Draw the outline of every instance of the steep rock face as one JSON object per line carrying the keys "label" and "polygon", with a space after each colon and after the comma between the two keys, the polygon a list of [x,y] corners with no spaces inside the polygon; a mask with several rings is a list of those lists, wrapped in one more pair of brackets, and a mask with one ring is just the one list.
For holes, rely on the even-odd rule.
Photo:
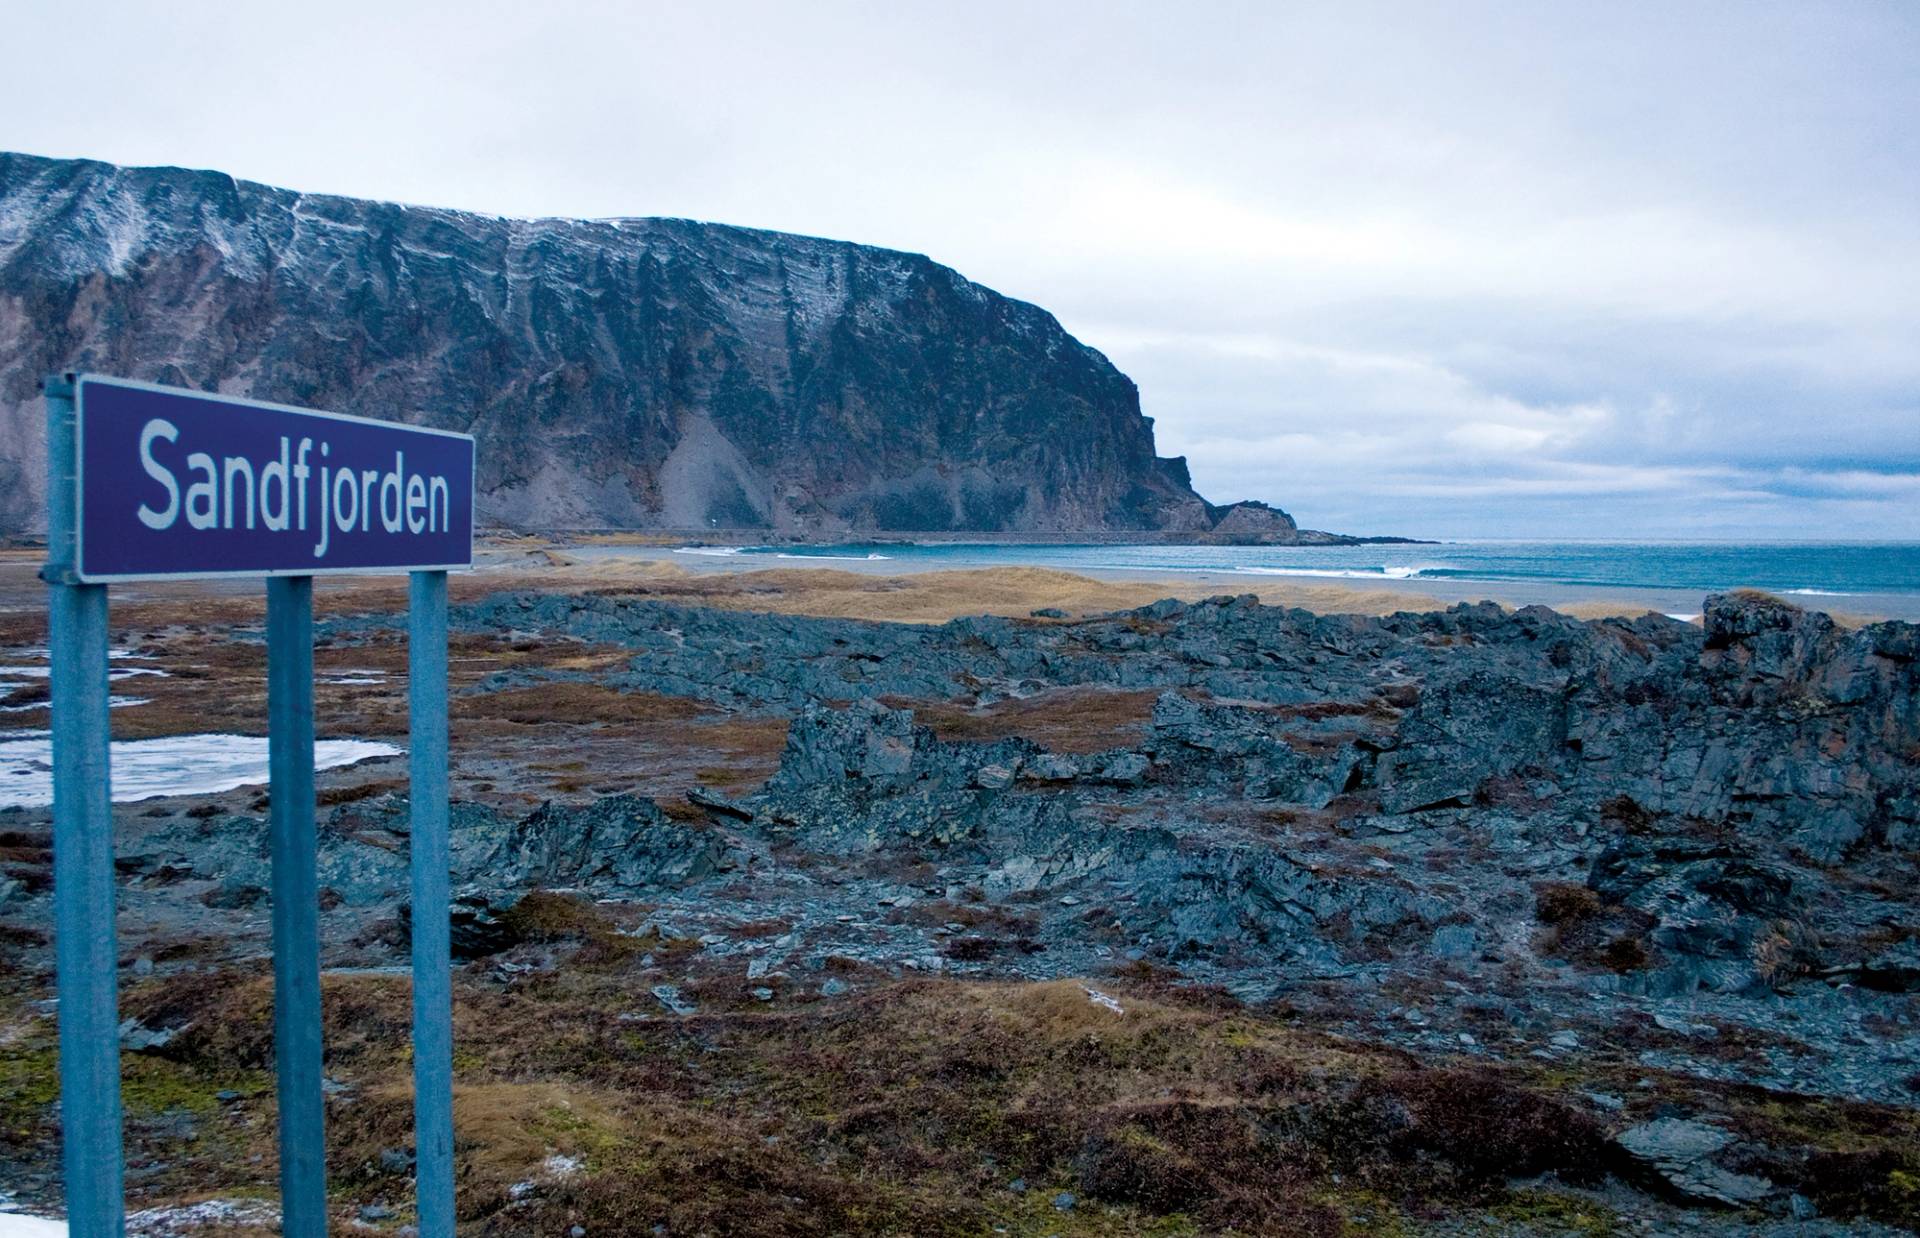
{"label": "steep rock face", "polygon": [[48,371],[77,367],[251,397],[469,430],[479,435],[482,518],[518,526],[749,527],[799,535],[877,531],[1209,531],[1222,515],[1193,492],[1183,460],[1158,458],[1132,382],[1040,308],[1000,296],[921,256],[833,241],[671,219],[519,220],[296,193],[212,173],[0,154],[0,532],[42,526],[44,429],[36,382]]}

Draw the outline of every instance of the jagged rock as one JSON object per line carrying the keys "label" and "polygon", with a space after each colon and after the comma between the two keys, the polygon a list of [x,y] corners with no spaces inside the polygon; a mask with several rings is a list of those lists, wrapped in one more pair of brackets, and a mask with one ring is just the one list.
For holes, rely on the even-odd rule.
{"label": "jagged rock", "polygon": [[1380,756],[1374,775],[1385,811],[1396,813],[1471,803],[1480,786],[1490,778],[1531,770],[1553,773],[1564,758],[1565,716],[1562,685],[1549,665],[1547,683],[1481,668],[1468,661],[1464,670],[1428,683],[1396,732],[1393,749]]}
{"label": "jagged rock", "polygon": [[1867,987],[1885,992],[1908,993],[1920,992],[1920,944],[1910,941],[1881,952],[1860,965],[1854,973],[1858,982]]}
{"label": "jagged rock", "polygon": [[[450,956],[458,961],[482,958],[510,949],[522,940],[521,931],[506,917],[526,891],[470,885],[453,892],[448,907]],[[398,907],[398,921],[403,941],[411,939],[413,908],[409,900]]]}
{"label": "jagged rock", "polygon": [[987,807],[986,793],[1003,773],[1020,770],[1039,750],[1025,741],[966,745],[942,744],[929,729],[915,724],[911,713],[864,699],[843,710],[808,708],[790,726],[780,769],[767,786],[766,814],[781,828],[793,830],[811,846],[831,850],[868,850],[897,845],[951,846],[976,835]]}
{"label": "jagged rock", "polygon": [[193,1025],[187,1024],[173,1027],[149,1028],[135,1019],[130,1018],[123,1021],[119,1029],[120,1042],[124,1049],[135,1052],[147,1052],[162,1049]]}
{"label": "jagged rock", "polygon": [[1147,752],[1173,782],[1207,784],[1241,791],[1248,799],[1273,800],[1321,808],[1348,785],[1362,760],[1354,743],[1329,744],[1319,737],[1299,735],[1304,729],[1296,719],[1246,707],[1204,704],[1170,691],[1156,700]]}
{"label": "jagged rock", "polygon": [[1751,1207],[1775,1193],[1776,1187],[1765,1179],[1728,1171],[1715,1164],[1712,1157],[1734,1143],[1731,1133],[1699,1121],[1668,1117],[1631,1127],[1616,1137],[1617,1145],[1667,1187],[1687,1199],[1731,1207]]}
{"label": "jagged rock", "polygon": [[1670,995],[1701,989],[1738,992],[1763,989],[1790,977],[1803,900],[1793,868],[1727,855],[1710,844],[1679,840],[1649,840],[1629,838],[1609,844],[1596,859],[1588,884],[1607,901],[1640,909],[1654,919],[1651,939],[1665,960],[1650,982],[1653,992]]}
{"label": "jagged rock", "polygon": [[[1902,1103],[1919,1062],[1907,1041],[1858,1030],[1901,1027],[1916,968],[1898,928],[1914,921],[1911,848],[1920,831],[1920,677],[1911,625],[1831,628],[1762,599],[1717,604],[1711,632],[1656,616],[1591,622],[1479,604],[1389,617],[1319,616],[1230,596],[1047,624],[987,617],[925,627],[700,610],[629,598],[502,594],[455,610],[460,627],[624,646],[631,658],[611,687],[699,696],[735,713],[790,719],[779,772],[760,790],[731,797],[695,790],[712,822],[681,823],[632,798],[518,814],[456,804],[452,835],[464,949],[498,949],[512,898],[534,885],[647,904],[753,985],[841,954],[878,967],[1089,976],[1124,962],[1170,965],[1250,1001],[1320,1001],[1414,1049],[1500,1053],[1505,1026],[1551,1061],[1601,1050],[1609,1017],[1655,1032],[1638,1050],[1646,1069]],[[270,882],[261,822],[217,816],[145,825],[120,854],[134,906],[181,895],[219,905]],[[407,802],[379,796],[339,807],[322,823],[320,867],[355,949],[377,950],[384,913],[407,892]],[[1033,737],[953,742],[872,698],[897,695],[965,712],[987,734],[1034,719]],[[719,936],[735,913],[793,925],[772,947]],[[382,619],[340,615],[319,620],[328,639],[358,640]],[[752,876],[715,901],[706,887],[751,858]],[[1732,1169],[1773,1162],[1735,1148]]]}
{"label": "jagged rock", "polygon": [[844,710],[809,708],[791,724],[779,771],[770,785],[773,789],[808,787],[825,783],[851,783],[872,791],[895,790],[939,775],[936,763],[937,742],[929,729],[915,726],[910,711],[891,709],[874,700],[861,700]]}
{"label": "jagged rock", "polygon": [[974,785],[985,790],[1003,790],[1013,784],[1016,772],[1003,765],[984,765],[974,771]]}
{"label": "jagged rock", "polygon": [[1022,777],[1037,783],[1062,783],[1074,781],[1081,773],[1078,762],[1071,756],[1053,753],[1044,753],[1023,764],[1020,771]]}
{"label": "jagged rock", "polygon": [[749,822],[755,818],[753,809],[721,793],[696,784],[685,793],[689,802],[740,821]]}
{"label": "jagged rock", "polygon": [[726,839],[718,832],[669,819],[652,800],[614,795],[577,808],[547,803],[527,817],[465,848],[460,870],[512,888],[588,888],[607,893],[634,893],[653,888],[684,886],[713,877],[729,866]]}
{"label": "jagged rock", "polygon": [[1081,771],[1081,777],[1090,783],[1117,786],[1136,786],[1146,781],[1153,763],[1145,754],[1133,752],[1114,752],[1097,755],[1086,762]]}
{"label": "jagged rock", "polygon": [[[721,832],[671,820],[652,801],[616,795],[579,808],[547,804],[521,819],[478,804],[454,803],[449,837],[454,881],[482,891],[481,902],[491,905],[514,890],[589,887],[604,895],[628,895],[698,883],[721,874],[736,863]],[[336,808],[318,829],[316,865],[320,885],[348,909],[405,906],[410,885],[408,804],[404,797],[388,796]],[[146,853],[132,857],[138,865],[165,863],[211,883],[198,897],[207,908],[237,910],[263,902],[272,883],[266,824],[252,817],[198,818],[150,836]],[[493,952],[494,928],[485,910],[454,907],[456,926],[465,915],[476,954]]]}
{"label": "jagged rock", "polygon": [[651,993],[660,1004],[672,1013],[684,1017],[697,1013],[697,1006],[683,996],[678,986],[671,984],[660,984],[652,987]]}

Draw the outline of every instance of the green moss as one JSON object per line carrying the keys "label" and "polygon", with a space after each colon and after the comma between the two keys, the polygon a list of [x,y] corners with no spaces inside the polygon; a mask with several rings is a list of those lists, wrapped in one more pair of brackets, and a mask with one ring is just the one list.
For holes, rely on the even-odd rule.
{"label": "green moss", "polygon": [[1888,1195],[1901,1212],[1920,1211],[1920,1174],[1895,1169],[1889,1172],[1888,1181]]}
{"label": "green moss", "polygon": [[[270,1091],[270,1076],[264,1072],[233,1069],[209,1072],[151,1055],[126,1053],[121,1058],[121,1096],[123,1108],[129,1118],[142,1118],[167,1113],[187,1112],[200,1117],[218,1111],[222,1103],[218,1094],[231,1091],[242,1097],[255,1097]],[[0,1140],[28,1141],[47,1131],[49,1110],[57,1103],[60,1092],[57,1048],[47,1044],[25,1049],[16,1043],[0,1056]]]}
{"label": "green moss", "polygon": [[1394,1202],[1378,1192],[1356,1188],[1316,1194],[1314,1201],[1335,1211],[1342,1219],[1343,1234],[1356,1236],[1366,1235],[1370,1238],[1408,1238],[1413,1232],[1403,1211]]}
{"label": "green moss", "polygon": [[1525,1226],[1545,1233],[1577,1235],[1587,1238],[1604,1238],[1617,1232],[1618,1219],[1611,1209],[1596,1201],[1575,1195],[1542,1190],[1522,1190],[1511,1193],[1507,1200],[1493,1209],[1490,1215],[1503,1227]]}
{"label": "green moss", "polygon": [[15,1043],[0,1055],[0,1133],[31,1131],[43,1122],[47,1108],[57,1101],[59,1093],[57,1050],[50,1046],[24,1047]]}
{"label": "green moss", "polygon": [[161,1058],[139,1054],[122,1054],[122,1106],[131,1117],[182,1111],[200,1115],[216,1111],[222,1103],[218,1093],[231,1092],[250,1098],[266,1094],[272,1087],[267,1072],[240,1070],[205,1072]]}
{"label": "green moss", "polygon": [[632,1142],[629,1133],[613,1122],[584,1113],[577,1109],[557,1106],[541,1111],[534,1123],[534,1129],[551,1144],[583,1159],[589,1169],[600,1167]]}
{"label": "green moss", "polygon": [[[1173,1238],[1205,1232],[1183,1215],[1153,1216],[1131,1208],[1104,1206],[1085,1197],[1075,1185],[1063,1181],[1043,1186],[1036,1185],[1019,1195],[1009,1194],[1007,1204],[992,1211],[993,1224],[1013,1236],[1057,1235],[1063,1238]],[[1063,1191],[1077,1196],[1074,1208],[1061,1210],[1053,1202]]]}

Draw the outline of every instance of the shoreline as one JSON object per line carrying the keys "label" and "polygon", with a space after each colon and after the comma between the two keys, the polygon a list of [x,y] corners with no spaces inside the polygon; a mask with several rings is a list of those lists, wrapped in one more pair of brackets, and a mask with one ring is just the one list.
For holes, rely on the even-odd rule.
{"label": "shoreline", "polygon": [[[1444,608],[1462,602],[1492,601],[1511,609],[1540,604],[1581,619],[1654,612],[1690,620],[1701,613],[1705,598],[1716,590],[1571,585],[1554,582],[1483,581],[1455,578],[1361,578],[1333,571],[1322,574],[1306,569],[1284,576],[1223,570],[1026,565],[990,561],[839,558],[747,552],[702,554],[700,548],[576,543],[554,551],[579,565],[662,564],[697,577],[721,577],[763,572],[841,572],[880,578],[907,578],[943,573],[1039,570],[1127,587],[1158,586],[1166,596],[1192,599],[1218,593],[1253,594],[1265,601],[1326,613],[1347,609],[1366,613]],[[1887,618],[1920,623],[1920,596],[1861,593],[1842,597],[1782,595],[1803,609],[1825,612],[1846,623],[1863,623]]]}
{"label": "shoreline", "polygon": [[[1440,610],[1462,602],[1492,601],[1511,610],[1539,604],[1576,618],[1636,617],[1650,612],[1694,621],[1712,590],[1570,585],[1543,581],[1480,581],[1458,578],[1366,577],[1307,569],[1285,575],[1159,566],[1133,568],[1009,563],[1003,558],[862,558],[737,551],[705,553],[688,546],[521,535],[478,541],[473,571],[454,574],[455,594],[466,601],[503,588],[569,592],[602,590],[652,595],[692,605],[903,622],[941,622],[970,613],[1022,617],[1047,608],[1088,615],[1143,606],[1167,597],[1192,602],[1214,595],[1253,595],[1263,602],[1325,614]],[[1920,623],[1920,595],[1863,593],[1841,596],[1785,593],[1782,600],[1853,627],[1884,619]],[[116,585],[115,608],[217,597],[249,609],[260,597],[256,581],[187,580]],[[0,551],[0,613],[22,617],[44,611],[44,587],[35,575],[44,552],[24,547]],[[400,576],[326,580],[317,594],[323,606],[385,605]]]}

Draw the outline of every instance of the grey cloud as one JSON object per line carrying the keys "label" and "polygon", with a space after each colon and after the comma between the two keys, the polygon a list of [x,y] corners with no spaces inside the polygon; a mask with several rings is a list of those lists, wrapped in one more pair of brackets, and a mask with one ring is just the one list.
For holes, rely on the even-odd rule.
{"label": "grey cloud", "polygon": [[1007,293],[1041,303],[1136,377],[1168,451],[1185,451],[1210,495],[1272,499],[1318,527],[1440,533],[1920,536],[1920,213],[1920,11],[1895,3],[1358,4],[1144,3],[647,6],[567,0],[549,5],[336,3],[320,11],[83,2],[10,15],[14,44],[77,51],[17,58],[4,86],[5,146],[41,153],[205,166],[294,187],[515,214],[680,215],[858,239],[926,252]]}

